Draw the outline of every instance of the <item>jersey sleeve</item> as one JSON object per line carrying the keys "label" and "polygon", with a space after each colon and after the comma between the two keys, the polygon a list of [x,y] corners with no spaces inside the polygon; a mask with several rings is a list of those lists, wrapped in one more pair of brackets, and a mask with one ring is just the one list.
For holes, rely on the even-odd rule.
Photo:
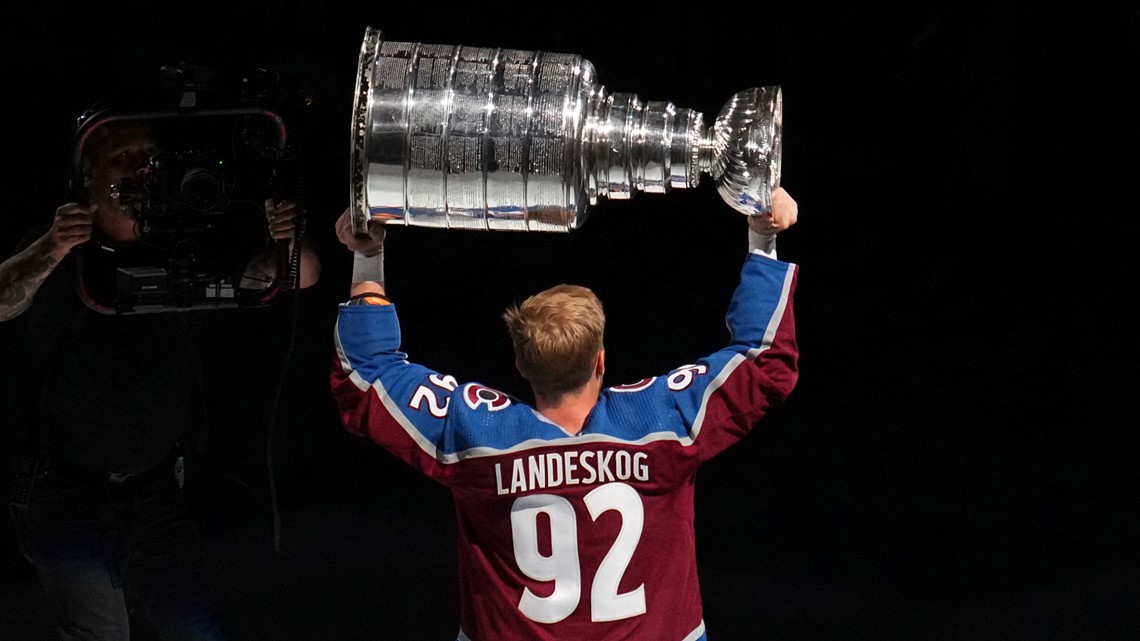
{"label": "jersey sleeve", "polygon": [[336,352],[331,374],[332,389],[342,424],[350,432],[372,440],[421,472],[442,482],[448,470],[443,452],[450,396],[457,386],[454,378],[408,361],[406,354],[400,351],[400,333],[395,305],[342,305],[339,309],[335,332]]}
{"label": "jersey sleeve", "polygon": [[793,297],[798,275],[798,265],[769,258],[758,252],[751,252],[742,268],[741,281],[732,298],[726,318],[730,339],[726,347],[695,363],[675,370],[664,380],[675,408],[680,415],[700,460],[707,460],[742,438],[770,410],[788,398],[798,379],[798,348],[796,340],[793,309]]}

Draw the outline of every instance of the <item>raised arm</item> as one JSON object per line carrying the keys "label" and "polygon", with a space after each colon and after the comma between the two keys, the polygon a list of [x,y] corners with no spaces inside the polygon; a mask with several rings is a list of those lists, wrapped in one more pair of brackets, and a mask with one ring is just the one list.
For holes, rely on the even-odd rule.
{"label": "raised arm", "polygon": [[775,259],[775,235],[795,224],[799,207],[782,189],[773,192],[773,214],[748,219],[749,252],[741,271],[740,282],[731,300],[726,320],[730,335],[728,344],[717,352],[658,377],[610,389],[614,402],[644,402],[629,400],[639,394],[660,399],[649,404],[661,410],[660,424],[675,430],[681,441],[693,446],[700,460],[707,460],[745,436],[763,416],[789,396],[798,379],[798,356],[793,309],[793,297],[798,275],[798,265]]}
{"label": "raised arm", "polygon": [[446,475],[444,434],[451,397],[458,387],[455,379],[408,361],[407,355],[400,351],[400,330],[394,307],[384,293],[383,252],[384,231],[380,225],[370,226],[369,236],[354,236],[347,212],[337,220],[336,233],[341,243],[355,254],[350,299],[340,306],[335,334],[336,356],[331,375],[332,389],[344,427],[350,432],[369,439],[385,448],[402,460],[431,477],[439,479]]}
{"label": "raised arm", "polygon": [[30,307],[33,297],[46,278],[72,249],[90,239],[92,232],[91,208],[77,203],[68,203],[57,208],[51,227],[45,234],[25,248],[0,264],[0,322],[17,317]]}

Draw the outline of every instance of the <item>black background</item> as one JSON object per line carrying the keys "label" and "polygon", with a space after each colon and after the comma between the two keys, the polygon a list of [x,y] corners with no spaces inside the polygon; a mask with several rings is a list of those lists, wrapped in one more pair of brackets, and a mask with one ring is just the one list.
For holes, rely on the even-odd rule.
{"label": "black background", "polygon": [[[92,101],[153,81],[160,65],[186,61],[232,72],[271,67],[313,100],[289,123],[305,151],[309,234],[323,255],[320,284],[272,309],[217,312],[226,329],[205,347],[212,421],[199,487],[222,597],[252,639],[453,639],[457,628],[452,513],[446,492],[337,426],[327,386],[335,308],[347,291],[351,257],[336,243],[331,224],[347,204],[349,118],[356,60],[366,25],[381,29],[390,40],[568,52],[590,59],[605,87],[700,110],[710,122],[732,92],[777,83],[784,91],[784,185],[800,204],[800,224],[780,238],[780,256],[801,265],[797,306],[802,378],[787,406],[702,471],[698,485],[698,550],[709,633],[712,639],[1122,639],[1136,636],[1136,486],[1127,436],[1139,425],[1131,401],[1137,338],[1130,320],[1135,290],[1137,108],[1140,8],[1122,2],[1052,11],[928,2],[890,8],[814,3],[582,4],[468,3],[457,9],[423,2],[400,7],[290,2],[6,6],[0,27],[6,168],[0,205],[0,249],[6,256],[28,226],[46,221],[62,199],[74,118]],[[590,285],[606,305],[608,379],[615,384],[659,373],[717,348],[726,337],[722,318],[745,250],[745,222],[722,203],[707,177],[697,189],[598,203],[584,227],[569,234],[513,234],[390,228],[386,276],[403,318],[405,347],[416,361],[526,397],[498,314],[506,304],[559,281]],[[44,638],[45,610],[6,520],[0,531],[0,638]],[[20,321],[1,324],[5,405],[21,395]]]}

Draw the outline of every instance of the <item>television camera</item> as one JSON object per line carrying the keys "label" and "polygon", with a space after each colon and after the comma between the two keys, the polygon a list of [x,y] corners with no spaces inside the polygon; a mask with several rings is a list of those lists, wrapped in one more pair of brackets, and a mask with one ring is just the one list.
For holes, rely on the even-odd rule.
{"label": "television camera", "polygon": [[[148,132],[158,146],[145,165],[110,186],[110,197],[134,219],[138,240],[127,247],[92,241],[80,248],[76,287],[83,301],[89,308],[108,315],[265,306],[298,284],[301,221],[296,239],[270,241],[262,204],[269,197],[303,201],[301,158],[291,145],[281,107],[288,108],[277,77],[263,70],[228,89],[210,69],[186,65],[161,68],[170,95],[156,105],[132,108],[93,107],[80,118],[73,141],[71,189],[78,200],[86,197],[85,166],[100,137],[124,125]],[[274,277],[268,283],[251,277],[249,265],[272,260]]]}

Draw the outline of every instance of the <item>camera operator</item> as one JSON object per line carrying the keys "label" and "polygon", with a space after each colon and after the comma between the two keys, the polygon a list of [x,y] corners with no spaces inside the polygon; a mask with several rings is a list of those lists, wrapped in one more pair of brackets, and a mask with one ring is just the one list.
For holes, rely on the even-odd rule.
{"label": "camera operator", "polygon": [[[30,333],[27,345],[35,370],[34,450],[18,478],[12,505],[21,552],[35,566],[61,639],[128,640],[135,605],[163,640],[230,639],[235,633],[211,595],[203,540],[184,492],[186,446],[201,418],[201,372],[192,337],[197,310],[111,316],[86,307],[76,290],[77,247],[86,243],[127,253],[146,243],[135,215],[121,197],[123,181],[143,181],[158,145],[146,121],[112,121],[94,130],[83,150],[83,173],[86,201],[59,205],[50,223],[30,230],[11,257],[0,264],[0,322],[24,316]],[[301,225],[301,209],[295,202],[270,199],[264,204],[268,236],[277,240],[297,239]],[[271,242],[265,252],[249,261],[242,287],[269,284],[276,270]],[[318,280],[320,264],[315,251],[303,240],[297,288],[307,288]]]}

